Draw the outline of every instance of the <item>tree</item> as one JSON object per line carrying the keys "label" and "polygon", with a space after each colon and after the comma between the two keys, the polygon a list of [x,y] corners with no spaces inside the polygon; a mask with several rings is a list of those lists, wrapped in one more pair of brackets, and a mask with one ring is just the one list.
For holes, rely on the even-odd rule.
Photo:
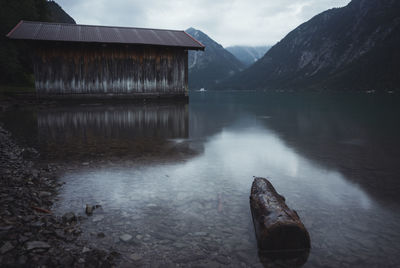
{"label": "tree", "polygon": [[33,82],[32,75],[32,64],[29,46],[26,42],[22,41],[9,40],[5,35],[21,20],[46,21],[50,21],[50,17],[46,0],[20,0],[16,1],[12,0],[0,0],[0,84],[12,84],[25,85]]}

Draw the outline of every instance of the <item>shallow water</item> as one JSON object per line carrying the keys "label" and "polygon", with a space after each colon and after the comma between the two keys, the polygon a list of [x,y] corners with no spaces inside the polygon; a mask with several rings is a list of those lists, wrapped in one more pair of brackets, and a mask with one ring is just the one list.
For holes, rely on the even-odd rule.
{"label": "shallow water", "polygon": [[[248,200],[253,176],[267,176],[280,194],[285,196],[289,206],[296,210],[310,233],[312,248],[304,267],[318,267],[323,266],[398,267],[400,248],[400,164],[398,116],[400,99],[395,95],[337,94],[299,94],[287,93],[273,94],[250,92],[201,92],[191,94],[189,104],[78,105],[13,111],[2,115],[1,120],[21,141],[38,149],[43,160],[64,164],[71,167],[59,178],[66,183],[61,190],[53,210],[60,215],[66,212],[73,211],[82,216],[83,239],[93,246],[122,252],[123,263],[147,266],[213,266],[224,265],[233,267],[260,266],[295,266],[293,262],[267,259],[258,255]],[[92,216],[85,216],[85,204],[102,205]]]}

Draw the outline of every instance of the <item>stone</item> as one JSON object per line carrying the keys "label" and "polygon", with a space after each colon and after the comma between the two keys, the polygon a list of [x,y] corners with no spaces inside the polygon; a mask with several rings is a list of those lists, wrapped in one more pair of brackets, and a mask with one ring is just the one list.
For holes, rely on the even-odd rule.
{"label": "stone", "polygon": [[40,191],[39,194],[40,199],[41,198],[46,197],[50,197],[52,194],[50,192],[44,191]]}
{"label": "stone", "polygon": [[26,242],[29,238],[25,236],[21,235],[20,235],[18,240],[21,244],[22,243]]}
{"label": "stone", "polygon": [[83,253],[89,252],[91,250],[89,248],[85,247],[83,247],[82,252]]}
{"label": "stone", "polygon": [[5,254],[6,253],[14,248],[14,247],[9,241],[7,242],[0,248],[0,252],[1,254]]}
{"label": "stone", "polygon": [[30,224],[28,224],[32,227],[38,228],[44,226],[44,223],[40,221],[35,221],[37,222],[34,222]]}
{"label": "stone", "polygon": [[62,217],[63,222],[68,223],[70,223],[77,220],[77,219],[74,213],[72,212],[67,212],[69,213],[65,213]]}
{"label": "stone", "polygon": [[25,244],[26,248],[28,251],[36,249],[49,249],[50,247],[51,246],[47,243],[42,241],[30,241]]}
{"label": "stone", "polygon": [[34,178],[40,177],[39,176],[39,171],[37,170],[32,170],[32,172],[31,173]]}
{"label": "stone", "polygon": [[98,215],[94,216],[92,220],[94,221],[92,222],[98,222],[103,220],[104,218],[104,216],[102,215]]}
{"label": "stone", "polygon": [[130,259],[132,259],[134,261],[138,261],[142,259],[142,256],[139,254],[135,253],[130,255]]}
{"label": "stone", "polygon": [[35,215],[28,215],[23,217],[22,216],[22,220],[25,222],[30,222],[37,218]]}
{"label": "stone", "polygon": [[177,242],[173,244],[174,247],[178,249],[185,248],[186,246],[186,244],[178,242]]}
{"label": "stone", "polygon": [[119,237],[121,241],[126,242],[130,241],[132,238],[132,236],[128,234],[124,234]]}
{"label": "stone", "polygon": [[222,264],[226,265],[230,264],[230,260],[227,258],[221,255],[218,255],[215,259],[216,261]]}
{"label": "stone", "polygon": [[104,236],[106,235],[102,232],[101,232],[97,234],[97,237],[102,238],[106,237]]}
{"label": "stone", "polygon": [[144,237],[141,235],[136,235],[136,237],[139,241],[140,240]]}
{"label": "stone", "polygon": [[195,236],[205,236],[208,234],[205,232],[196,232],[192,235]]}
{"label": "stone", "polygon": [[92,215],[94,208],[94,207],[88,204],[86,204],[86,208],[85,211],[87,215]]}

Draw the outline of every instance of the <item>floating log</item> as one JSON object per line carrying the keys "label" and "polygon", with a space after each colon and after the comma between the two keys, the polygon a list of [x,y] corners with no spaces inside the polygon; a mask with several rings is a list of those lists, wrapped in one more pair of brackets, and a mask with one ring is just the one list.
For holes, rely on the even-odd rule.
{"label": "floating log", "polygon": [[260,250],[293,250],[310,249],[310,237],[308,232],[299,217],[296,211],[291,209],[286,205],[284,197],[277,193],[272,184],[267,179],[258,177],[254,179],[251,190],[250,203],[252,215],[258,246]]}

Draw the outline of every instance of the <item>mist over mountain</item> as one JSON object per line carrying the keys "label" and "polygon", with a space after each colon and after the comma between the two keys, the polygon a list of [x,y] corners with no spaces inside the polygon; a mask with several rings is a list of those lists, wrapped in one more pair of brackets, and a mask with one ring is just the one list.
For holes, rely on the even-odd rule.
{"label": "mist over mountain", "polygon": [[251,65],[257,61],[259,59],[264,56],[267,51],[272,47],[270,46],[229,46],[231,47],[226,47],[226,51],[227,50],[231,53],[238,59],[247,67]]}
{"label": "mist over mountain", "polygon": [[193,28],[190,28],[185,31],[204,45],[206,46],[205,51],[189,51],[189,60],[188,64],[189,68],[189,90],[197,90],[203,88],[207,89],[215,86],[225,79],[243,70],[245,66],[238,59],[225,49],[218,43],[201,31]]}
{"label": "mist over mountain", "polygon": [[295,29],[268,51],[266,55],[249,68],[228,80],[217,88],[221,89],[252,89],[265,90],[288,89],[343,90],[400,90],[400,0],[353,0],[347,6],[328,10],[318,15]]}

